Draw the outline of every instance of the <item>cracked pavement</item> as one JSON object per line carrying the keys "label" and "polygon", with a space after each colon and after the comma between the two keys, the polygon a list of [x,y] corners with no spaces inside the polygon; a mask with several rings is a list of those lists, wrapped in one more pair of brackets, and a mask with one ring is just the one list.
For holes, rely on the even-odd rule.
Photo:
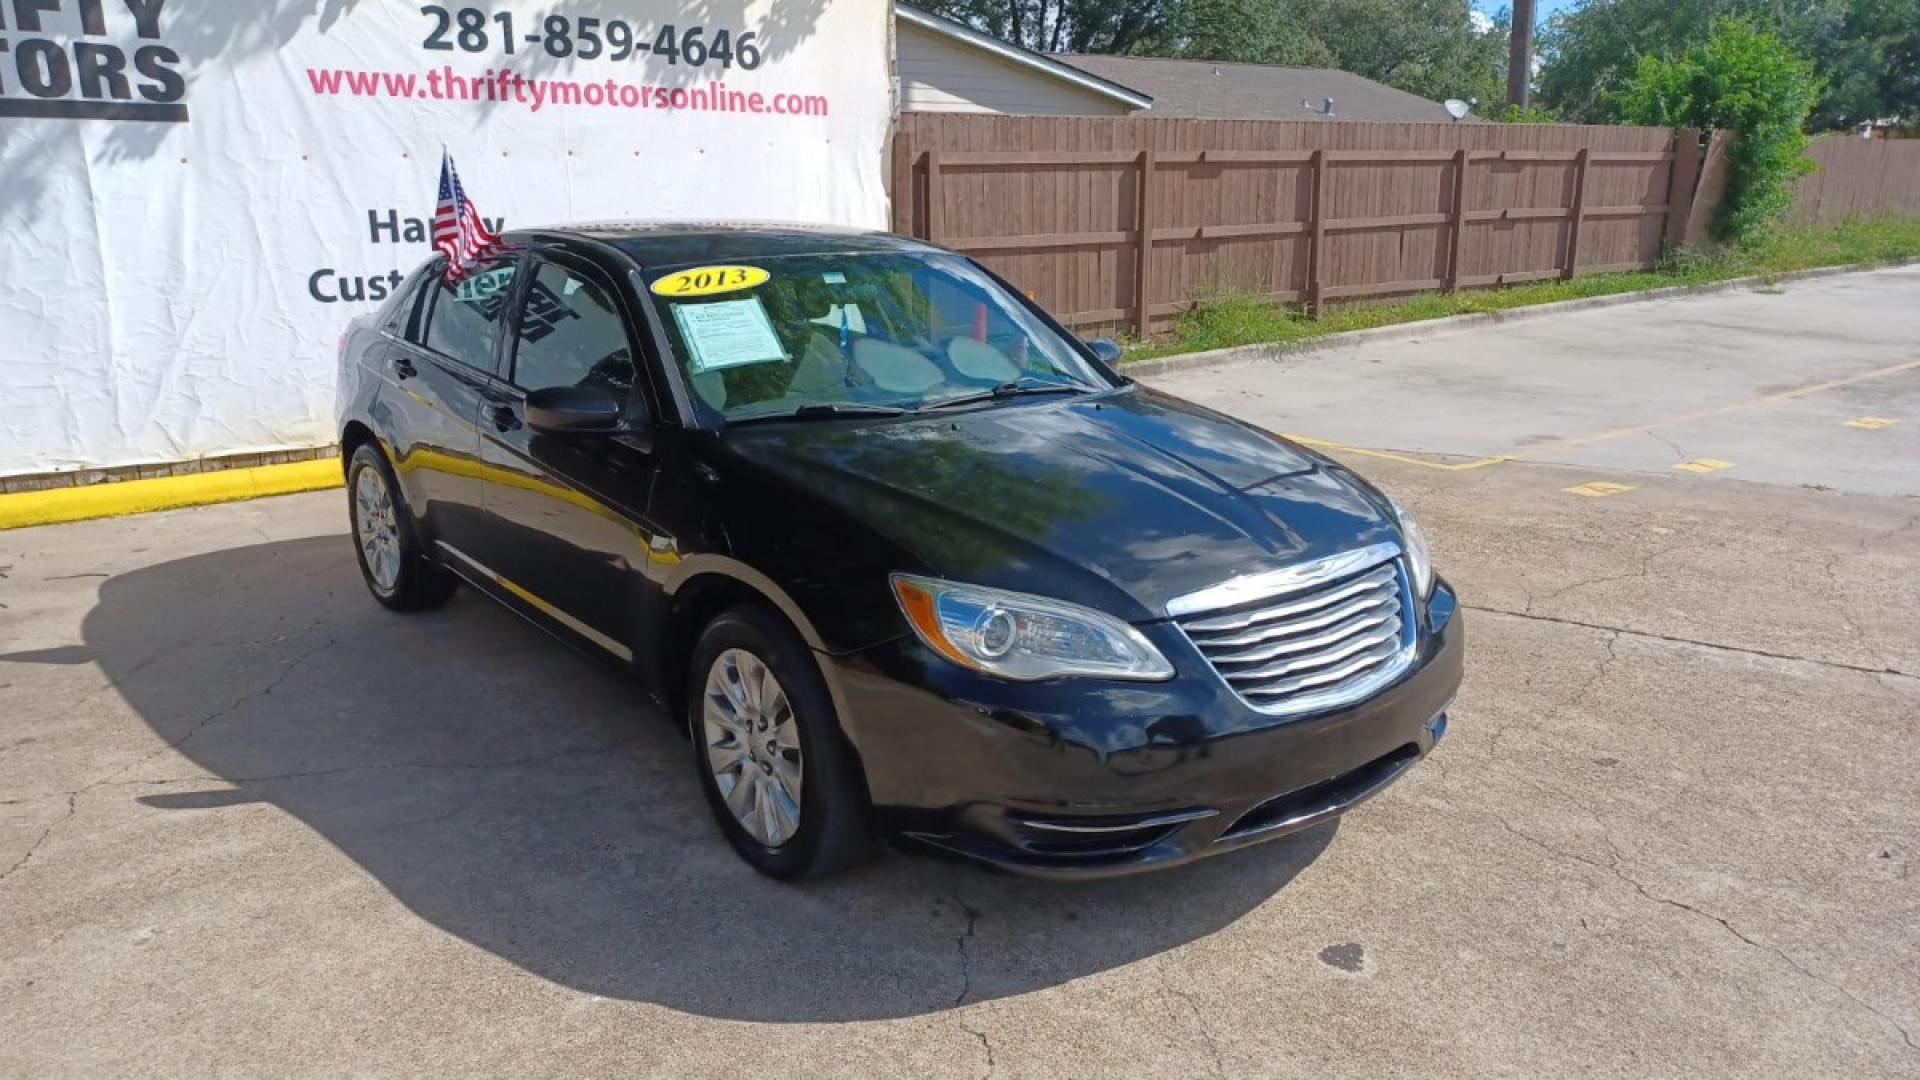
{"label": "cracked pavement", "polygon": [[[1920,421],[1920,372],[1886,376],[1757,410],[1743,433],[1718,420],[1608,442],[1574,465],[1570,437],[1897,364],[1920,338],[1920,304],[1822,336],[1822,354],[1797,378],[1771,357],[1741,369],[1685,328],[1753,326],[1741,304],[1862,304],[1888,275],[1861,275],[1838,286],[1591,312],[1588,351],[1619,342],[1607,380],[1640,387],[1602,402],[1542,385],[1543,326],[1494,327],[1432,346],[1158,381],[1269,426],[1371,448],[1487,456],[1531,440],[1553,458],[1454,471],[1336,450],[1416,512],[1468,608],[1470,664],[1448,737],[1426,764],[1336,825],[1164,873],[1078,887],[1032,882],[897,853],[842,878],[791,889],[759,879],[734,858],[708,819],[682,739],[620,680],[469,594],[424,617],[391,616],[368,599],[354,570],[339,491],[0,535],[0,1075],[512,1073],[883,1076],[1920,1076],[1920,786],[1920,471],[1907,440]],[[1656,339],[1698,351],[1713,370],[1663,404]],[[1503,362],[1535,404],[1528,422],[1499,431],[1508,402],[1477,409]],[[1675,474],[1665,440],[1739,467],[1707,475]],[[1831,427],[1846,412],[1903,418],[1876,436]],[[1634,490],[1593,500],[1560,489],[1612,478]],[[1373,401],[1375,431],[1335,406]]]}

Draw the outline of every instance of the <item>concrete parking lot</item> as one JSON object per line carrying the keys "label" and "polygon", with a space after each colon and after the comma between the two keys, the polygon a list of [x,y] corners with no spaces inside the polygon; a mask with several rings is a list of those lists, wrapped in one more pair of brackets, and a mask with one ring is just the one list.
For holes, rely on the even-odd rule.
{"label": "concrete parking lot", "polygon": [[1333,826],[1163,874],[1088,885],[1043,884],[898,854],[834,881],[794,888],[759,879],[726,848],[706,814],[682,740],[621,681],[470,594],[425,617],[391,616],[363,595],[339,491],[0,535],[0,1074],[515,1074],[939,1076],[1920,1076],[1920,271],[1908,269],[1601,310],[1153,380],[1165,388],[1327,447],[1401,498],[1422,519],[1469,610],[1470,669],[1446,742],[1404,782]]}

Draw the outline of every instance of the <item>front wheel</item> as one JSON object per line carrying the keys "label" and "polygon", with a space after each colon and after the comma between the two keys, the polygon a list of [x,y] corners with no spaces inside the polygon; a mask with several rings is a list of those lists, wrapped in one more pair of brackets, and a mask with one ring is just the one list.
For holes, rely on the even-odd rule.
{"label": "front wheel", "polygon": [[696,765],[716,821],[736,851],[760,872],[779,879],[824,876],[861,862],[872,853],[864,799],[855,774],[856,765],[811,652],[789,627],[762,609],[742,606],[717,617],[702,633],[690,665],[687,707]]}

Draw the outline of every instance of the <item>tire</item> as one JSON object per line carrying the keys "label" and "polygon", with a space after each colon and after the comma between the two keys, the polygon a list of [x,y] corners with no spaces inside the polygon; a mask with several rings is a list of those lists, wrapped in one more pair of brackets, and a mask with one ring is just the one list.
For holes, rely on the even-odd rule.
{"label": "tire", "polygon": [[457,587],[457,578],[426,556],[414,522],[387,461],[375,444],[359,445],[350,458],[347,474],[348,503],[357,562],[367,587],[377,601],[392,610],[405,612],[426,610],[445,604]]}
{"label": "tire", "polygon": [[[781,880],[823,877],[863,862],[874,852],[866,803],[854,758],[809,648],[785,622],[762,608],[742,606],[723,613],[706,626],[693,651],[685,699],[694,763],[716,823],[739,855],[762,874]],[[729,675],[751,676],[750,660],[772,676],[778,693],[754,692]],[[734,809],[750,801],[751,831]],[[788,797],[794,784],[800,788],[798,800]],[[746,746],[739,746],[741,730],[747,731]],[[730,758],[734,767],[723,772],[722,762]],[[710,702],[709,686],[722,696]],[[790,820],[797,801],[797,822]]]}

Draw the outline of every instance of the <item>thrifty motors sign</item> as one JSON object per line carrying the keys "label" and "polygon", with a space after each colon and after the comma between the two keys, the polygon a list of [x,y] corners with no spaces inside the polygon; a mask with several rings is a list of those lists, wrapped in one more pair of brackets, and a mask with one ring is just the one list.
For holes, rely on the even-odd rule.
{"label": "thrifty motors sign", "polygon": [[0,40],[0,54],[11,53],[13,71],[0,67],[0,117],[90,118],[184,122],[188,119],[179,54],[161,40],[160,15],[165,0],[122,0],[114,5],[113,18],[128,22],[133,41],[113,40],[108,33],[109,0],[76,0],[74,8],[80,23],[78,34],[54,34],[62,0],[11,0],[11,10],[0,6],[0,32],[10,32]]}
{"label": "thrifty motors sign", "polygon": [[374,308],[424,257],[442,144],[452,150],[470,193],[495,228],[609,218],[768,218],[881,227],[887,219],[880,156],[889,116],[887,0],[714,0],[689,7],[659,0],[488,0],[467,4],[387,0],[0,0],[0,341],[0,476],[315,445],[331,441],[336,345],[347,319]]}

